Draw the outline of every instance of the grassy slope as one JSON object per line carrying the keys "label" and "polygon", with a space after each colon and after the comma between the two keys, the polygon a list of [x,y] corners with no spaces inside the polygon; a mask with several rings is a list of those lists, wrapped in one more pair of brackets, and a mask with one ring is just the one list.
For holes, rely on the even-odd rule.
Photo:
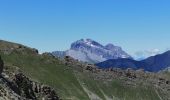
{"label": "grassy slope", "polygon": [[114,80],[110,82],[106,82],[100,81],[95,80],[95,81],[91,78],[85,77],[88,75],[85,75],[79,74],[79,76],[82,81],[87,87],[90,90],[99,95],[100,95],[101,98],[104,99],[104,94],[108,96],[110,98],[116,97],[115,98],[115,99],[118,98],[118,100],[160,100],[160,99],[156,93],[154,88],[147,86],[148,87],[142,86],[132,87],[124,86],[121,82],[120,80]]}
{"label": "grassy slope", "polygon": [[60,65],[58,61],[52,59],[52,58],[45,57],[38,55],[33,55],[25,53],[26,54],[20,54],[19,52],[15,52],[8,55],[5,55],[1,53],[2,58],[6,64],[20,67],[24,72],[27,75],[34,80],[47,84],[55,88],[58,92],[61,97],[65,99],[70,98],[75,99],[73,100],[80,99],[88,99],[88,97],[84,91],[83,90],[79,83],[72,72],[72,70],[66,70],[66,71],[63,69],[67,69],[67,66],[65,66],[61,64]]}
{"label": "grassy slope", "polygon": [[[104,94],[110,97],[114,96],[115,97],[125,100],[159,100],[159,99],[153,88],[143,87],[138,87],[132,88],[134,87],[128,87],[121,85],[121,82],[117,80],[112,80],[114,81],[107,83],[102,82],[104,81],[94,81],[92,77],[88,77],[91,75],[88,73],[82,73],[78,72],[75,77],[75,75],[71,69],[67,70],[64,69],[68,69],[68,66],[66,66],[62,64],[56,59],[50,58],[52,57],[38,55],[36,54],[32,54],[29,49],[25,49],[25,51],[22,51],[23,53],[16,51],[10,54],[5,54],[1,52],[0,53],[1,56],[5,63],[6,64],[14,66],[17,66],[23,70],[26,75],[27,75],[34,80],[44,83],[53,87],[56,89],[62,99],[82,100],[86,100],[90,99],[81,86],[78,80],[80,80],[81,84],[83,84],[91,91],[96,94],[101,98],[105,100]],[[3,45],[0,44],[0,48],[5,48],[5,46],[9,44],[8,42],[7,44]],[[10,42],[10,47],[11,47],[11,43]]]}

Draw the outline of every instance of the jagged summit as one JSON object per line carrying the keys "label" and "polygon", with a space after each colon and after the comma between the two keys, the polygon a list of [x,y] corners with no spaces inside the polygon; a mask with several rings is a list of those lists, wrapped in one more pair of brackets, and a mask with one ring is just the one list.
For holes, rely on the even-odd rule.
{"label": "jagged summit", "polygon": [[71,49],[75,49],[83,47],[87,46],[85,47],[97,47],[95,48],[100,47],[102,48],[103,46],[97,42],[91,39],[81,39],[71,44]]}
{"label": "jagged summit", "polygon": [[109,59],[127,58],[131,58],[131,56],[126,53],[126,52],[122,50],[122,48],[118,46],[113,46],[115,45],[111,44],[110,43],[105,46],[91,39],[81,39],[76,41],[71,44],[71,48],[68,50],[64,52],[60,52],[58,51],[52,52],[52,54],[58,57],[59,55],[59,57],[64,56],[70,56],[81,61],[93,63],[101,62]]}

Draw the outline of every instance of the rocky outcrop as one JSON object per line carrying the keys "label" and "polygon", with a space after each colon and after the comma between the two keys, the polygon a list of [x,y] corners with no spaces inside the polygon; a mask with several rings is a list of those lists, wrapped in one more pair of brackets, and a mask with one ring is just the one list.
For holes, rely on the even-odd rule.
{"label": "rocky outcrop", "polygon": [[40,84],[36,82],[34,82],[30,80],[28,80],[30,79],[21,73],[17,73],[19,74],[15,74],[13,81],[14,85],[18,87],[19,95],[23,97],[27,97],[26,98],[35,100],[39,98],[46,100],[59,100],[59,98],[56,93],[55,90],[48,86]]}
{"label": "rocky outcrop", "polygon": [[2,73],[4,64],[0,56],[0,75]]}
{"label": "rocky outcrop", "polygon": [[6,64],[2,74],[0,78],[0,100],[2,99],[3,100],[60,100],[55,90],[52,88],[48,86],[31,80],[23,74],[19,68],[15,66],[6,66]]}

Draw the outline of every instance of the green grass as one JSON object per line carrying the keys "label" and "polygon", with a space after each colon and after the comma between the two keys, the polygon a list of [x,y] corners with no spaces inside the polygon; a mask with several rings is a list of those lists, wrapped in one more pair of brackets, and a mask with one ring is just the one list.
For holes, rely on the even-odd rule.
{"label": "green grass", "polygon": [[134,87],[130,86],[132,87],[125,86],[122,84],[121,83],[119,80],[113,80],[113,81],[109,83],[106,85],[105,85],[101,82],[100,81],[100,86],[105,93],[106,94],[110,97],[114,96],[115,97],[122,99],[129,100],[159,100],[159,99],[156,93],[155,92],[154,88],[152,88],[148,86],[147,87],[143,86],[138,86]]}
{"label": "green grass", "polygon": [[105,100],[104,94],[105,95],[110,98],[113,98],[113,95],[115,98],[119,98],[119,100],[160,100],[160,99],[155,91],[155,89],[151,86],[146,86],[138,85],[134,87],[131,86],[131,87],[123,85],[121,80],[116,80],[116,79],[111,81],[107,81],[95,80],[91,77],[86,77],[91,74],[87,73],[85,74],[79,73],[79,77],[81,80],[89,90],[96,94],[101,98],[104,100]]}
{"label": "green grass", "polygon": [[100,87],[98,87],[98,81],[95,81],[90,75],[90,73],[78,73],[77,76],[82,84],[89,90],[97,95],[104,100],[105,100],[105,98],[103,94],[100,90]]}

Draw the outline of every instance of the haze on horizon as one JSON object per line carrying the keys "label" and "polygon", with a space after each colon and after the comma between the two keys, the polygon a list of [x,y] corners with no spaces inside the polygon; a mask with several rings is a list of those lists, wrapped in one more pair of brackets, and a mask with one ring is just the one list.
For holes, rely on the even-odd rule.
{"label": "haze on horizon", "polygon": [[127,52],[130,54],[134,54],[136,52],[139,54],[145,52],[151,53],[163,51],[168,50],[170,41],[170,13],[169,0],[142,0],[140,1],[134,0],[73,0],[37,0],[0,0],[0,39],[11,41],[23,44],[32,47],[39,49],[41,53],[47,51],[49,52],[57,50],[65,50],[69,49],[71,43],[82,38],[89,38],[94,40],[104,45],[108,43],[111,43],[115,45],[120,46]]}

